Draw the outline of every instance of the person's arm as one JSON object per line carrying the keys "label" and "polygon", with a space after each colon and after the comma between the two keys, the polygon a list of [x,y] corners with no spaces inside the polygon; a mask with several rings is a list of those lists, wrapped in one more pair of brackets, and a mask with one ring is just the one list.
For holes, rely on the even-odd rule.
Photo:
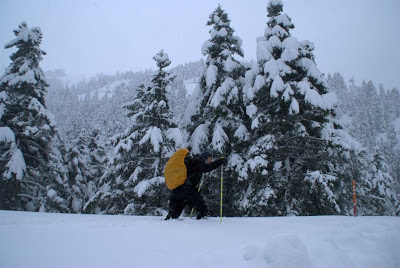
{"label": "person's arm", "polygon": [[210,172],[215,169],[222,165],[224,162],[224,160],[223,159],[219,159],[212,162],[213,163],[208,164],[203,161],[199,159],[196,163],[194,167],[194,170],[196,173],[199,172],[203,173]]}

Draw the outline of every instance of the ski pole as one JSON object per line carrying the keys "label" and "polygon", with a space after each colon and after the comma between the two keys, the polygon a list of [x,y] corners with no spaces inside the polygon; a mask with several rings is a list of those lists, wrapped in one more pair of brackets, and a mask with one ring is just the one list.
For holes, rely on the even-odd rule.
{"label": "ski pole", "polygon": [[220,223],[222,223],[222,218],[223,202],[223,165],[221,165],[221,193],[220,208]]}
{"label": "ski pole", "polygon": [[[204,179],[204,174],[203,174],[200,182],[198,187],[198,191],[199,193],[202,186]],[[194,207],[193,207],[190,214],[190,217],[191,219],[194,211]]]}

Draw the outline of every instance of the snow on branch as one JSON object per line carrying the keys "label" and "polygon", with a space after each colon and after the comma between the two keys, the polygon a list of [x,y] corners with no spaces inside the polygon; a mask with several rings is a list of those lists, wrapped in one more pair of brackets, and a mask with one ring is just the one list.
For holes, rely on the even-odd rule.
{"label": "snow on branch", "polygon": [[294,60],[298,58],[299,56],[300,44],[297,39],[298,38],[292,37],[288,37],[283,41],[282,46],[284,49],[283,53],[282,51],[281,59],[286,62],[289,62]]}
{"label": "snow on branch", "polygon": [[273,48],[269,48],[270,44],[265,38],[264,36],[257,38],[257,60],[260,61],[268,61],[272,58],[273,58],[271,53],[272,49]]}
{"label": "snow on branch", "polygon": [[[235,86],[235,84],[232,78],[227,78],[222,84],[216,91],[216,92],[211,100],[211,101],[210,105],[215,108],[217,108],[221,103],[224,99],[224,95],[225,96],[229,93],[229,89],[234,88]],[[229,97],[234,97],[233,94],[229,94]]]}
{"label": "snow on branch", "polygon": [[138,183],[133,190],[138,196],[139,198],[142,197],[145,192],[153,185],[158,185],[166,182],[164,177],[155,177],[153,178],[148,180],[144,180]]}
{"label": "snow on branch", "polygon": [[5,173],[3,175],[5,178],[10,179],[14,176],[12,175],[15,174],[17,180],[21,180],[26,171],[26,165],[25,160],[21,151],[21,150],[15,147],[12,147],[11,150],[12,156],[8,163],[7,164],[7,169]]}
{"label": "snow on branch", "polygon": [[54,201],[60,204],[61,204],[66,200],[57,195],[59,194],[53,189],[49,189],[47,193],[47,196]]}
{"label": "snow on branch", "polygon": [[210,34],[212,38],[215,38],[216,36],[221,37],[225,37],[229,34],[228,33],[225,27],[223,27],[219,30],[213,29],[210,30]]}
{"label": "snow on branch", "polygon": [[207,69],[206,74],[206,81],[207,87],[211,87],[217,80],[218,69],[217,66],[211,64]]}
{"label": "snow on branch", "polygon": [[11,179],[15,174],[16,180],[21,180],[26,171],[26,164],[21,150],[17,146],[15,142],[15,135],[13,131],[8,127],[0,127],[0,143],[11,143],[9,152],[11,156],[6,165],[7,169],[3,174],[4,178]]}
{"label": "snow on branch", "polygon": [[246,114],[251,118],[252,118],[257,114],[258,108],[256,105],[252,104],[251,104],[247,106],[246,109]]}
{"label": "snow on branch", "polygon": [[14,32],[16,36],[16,38],[12,40],[8,43],[5,46],[6,49],[14,46],[21,42],[31,42],[35,44],[40,44],[42,37],[42,33],[40,28],[38,27],[34,27],[30,29],[25,21],[24,21],[19,25],[19,29],[14,30]]}
{"label": "snow on branch", "polygon": [[4,142],[7,143],[11,142],[15,142],[15,135],[13,131],[8,127],[0,127],[0,142]]}
{"label": "snow on branch", "polygon": [[153,146],[154,152],[159,152],[160,148],[160,143],[164,142],[163,141],[163,139],[162,134],[160,129],[156,127],[151,127],[147,132],[145,136],[143,137],[139,143],[139,145],[143,145],[145,143],[150,140],[150,141]]}
{"label": "snow on branch", "polygon": [[291,104],[289,108],[289,112],[290,116],[292,114],[298,114],[300,112],[299,105],[297,101],[293,96],[291,99],[291,101],[292,99]]}
{"label": "snow on branch", "polygon": [[202,124],[198,126],[193,133],[191,140],[192,152],[196,154],[201,152],[201,145],[207,142],[208,142],[208,127],[206,124]]}
{"label": "snow on branch", "polygon": [[323,174],[319,171],[314,171],[312,172],[308,172],[308,173],[305,178],[305,180],[309,182],[311,184],[311,188],[316,188],[318,183],[320,185],[319,186],[323,191],[327,197],[329,202],[330,202],[334,205],[337,212],[340,213],[341,211],[336,201],[337,197],[334,194],[330,188],[330,183],[337,180],[336,176],[329,175],[327,174]]}
{"label": "snow on branch", "polygon": [[138,176],[142,171],[143,170],[142,167],[138,166],[139,167],[136,167],[134,171],[130,176],[129,179],[123,184],[127,187],[132,182],[134,182],[138,180]]}
{"label": "snow on branch", "polygon": [[[324,125],[323,129],[321,130],[321,134],[322,138],[333,143],[333,145],[338,145],[348,150],[352,150],[357,155],[364,151],[365,150],[360,143],[353,138],[345,131],[341,129],[335,129],[335,128],[332,122]],[[347,155],[347,158],[350,159],[350,155]]]}
{"label": "snow on branch", "polygon": [[270,93],[271,97],[273,97],[277,98],[279,96],[278,93],[278,92],[282,92],[284,89],[284,84],[282,79],[278,74],[274,79],[271,88]]}
{"label": "snow on branch", "polygon": [[36,84],[37,82],[37,80],[35,78],[35,74],[34,70],[30,70],[25,73],[19,76],[15,76],[10,80],[8,81],[8,85],[10,86],[14,86],[20,83],[27,82],[25,83],[32,84]]}
{"label": "snow on branch", "polygon": [[297,65],[307,72],[307,76],[314,78],[317,82],[322,83],[324,82],[322,73],[319,70],[313,61],[310,59],[303,57],[296,62]]}
{"label": "snow on branch", "polygon": [[6,111],[6,107],[4,103],[3,102],[7,100],[8,96],[6,92],[5,91],[1,91],[3,92],[0,92],[0,119],[2,118],[5,111]]}
{"label": "snow on branch", "polygon": [[178,128],[171,128],[166,131],[166,135],[167,139],[172,140],[174,143],[176,148],[177,148],[183,144],[183,139],[181,130]]}
{"label": "snow on branch", "polygon": [[250,134],[247,129],[245,125],[243,124],[241,124],[237,129],[234,134],[234,138],[235,137],[240,140],[245,141],[249,140],[250,138]]}
{"label": "snow on branch", "polygon": [[162,50],[154,56],[153,57],[153,58],[156,62],[158,67],[161,69],[167,67],[171,64],[171,62],[167,53],[164,52],[164,50]]}
{"label": "snow on branch", "polygon": [[310,83],[307,81],[301,81],[297,83],[298,88],[300,89],[300,93],[304,95],[305,97],[305,101],[315,106],[325,110],[330,110],[334,109],[337,104],[338,99],[335,93],[331,92],[321,95],[315,90],[310,88]]}
{"label": "snow on branch", "polygon": [[43,116],[49,119],[53,127],[54,126],[55,126],[53,122],[55,122],[55,118],[53,114],[47,109],[43,106],[43,104],[39,102],[37,98],[32,98],[29,104],[28,108],[33,110],[37,112],[39,116]]}
{"label": "snow on branch", "polygon": [[212,144],[214,149],[220,152],[222,152],[222,150],[226,142],[227,140],[228,142],[228,136],[220,125],[221,124],[216,124],[215,128],[214,129],[212,140]]}
{"label": "snow on branch", "polygon": [[214,45],[215,44],[211,42],[207,40],[207,41],[204,42],[201,48],[201,52],[205,57],[208,54],[210,47]]}

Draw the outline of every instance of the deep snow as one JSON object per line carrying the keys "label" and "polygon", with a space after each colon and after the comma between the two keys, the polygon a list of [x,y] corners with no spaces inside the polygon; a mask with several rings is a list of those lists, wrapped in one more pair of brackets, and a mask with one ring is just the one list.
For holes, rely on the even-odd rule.
{"label": "deep snow", "polygon": [[0,267],[120,267],[302,267],[400,267],[400,219],[396,217],[356,217],[334,216],[306,217],[236,218],[224,218],[221,224],[218,217],[198,221],[187,217],[183,220],[163,221],[161,217],[119,216],[56,214],[4,211],[0,211]]}

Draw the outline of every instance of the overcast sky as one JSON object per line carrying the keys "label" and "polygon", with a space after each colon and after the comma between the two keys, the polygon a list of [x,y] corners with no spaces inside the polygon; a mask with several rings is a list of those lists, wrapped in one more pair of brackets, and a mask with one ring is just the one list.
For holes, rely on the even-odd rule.
{"label": "overcast sky", "polygon": [[[4,49],[4,45],[15,37],[12,30],[17,28],[21,21],[26,21],[29,27],[39,26],[43,33],[42,49],[48,53],[40,65],[45,70],[63,68],[67,73],[76,76],[100,73],[113,74],[119,71],[155,69],[156,65],[152,57],[163,48],[169,55],[173,66],[202,59],[201,48],[204,41],[210,38],[206,24],[209,15],[220,3],[231,19],[231,25],[242,40],[246,60],[256,59],[256,37],[263,35],[267,20],[266,6],[269,0],[129,0],[0,0],[0,66],[2,70],[10,64],[9,56],[14,49]],[[390,89],[395,86],[400,90],[400,0],[283,0],[285,13],[289,15],[296,26],[291,35],[301,40],[308,40],[314,42],[317,65],[322,73],[340,72],[348,80],[353,74],[358,84],[363,80],[371,80],[377,85],[382,82],[385,88]]]}

